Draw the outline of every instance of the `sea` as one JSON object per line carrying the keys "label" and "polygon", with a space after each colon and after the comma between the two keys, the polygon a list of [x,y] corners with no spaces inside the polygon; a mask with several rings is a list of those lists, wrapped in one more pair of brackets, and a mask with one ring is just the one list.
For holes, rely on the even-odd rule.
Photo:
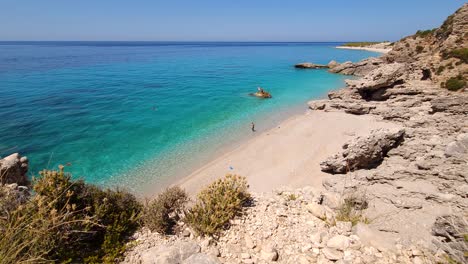
{"label": "sea", "polygon": [[[366,51],[335,49],[340,43],[206,42],[73,42],[0,42],[0,158],[16,152],[29,158],[29,177],[36,176],[41,169],[55,169],[62,163],[72,177],[105,187],[121,187],[137,192],[152,192],[188,174],[195,169],[260,133],[275,126],[292,115],[306,111],[308,100],[326,97],[327,92],[344,86],[344,80],[352,77],[328,73],[326,69],[314,70],[294,69],[294,64],[304,62],[327,64],[331,59],[339,62],[356,61],[379,54]],[[261,99],[248,95],[256,91],[259,86],[272,94],[272,99]],[[251,131],[252,121],[256,127],[256,132]]]}

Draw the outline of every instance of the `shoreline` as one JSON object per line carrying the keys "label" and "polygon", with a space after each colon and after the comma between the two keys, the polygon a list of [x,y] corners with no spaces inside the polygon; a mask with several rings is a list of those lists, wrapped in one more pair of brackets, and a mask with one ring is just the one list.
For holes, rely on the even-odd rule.
{"label": "shoreline", "polygon": [[384,54],[389,52],[393,49],[389,48],[387,49],[383,48],[379,48],[365,47],[353,47],[339,46],[334,47],[337,49],[343,49],[358,50],[362,50],[374,52],[382,53]]}
{"label": "shoreline", "polygon": [[193,197],[199,190],[213,181],[230,173],[245,176],[253,192],[267,192],[282,187],[290,187],[294,188],[306,186],[310,186],[320,189],[322,188],[322,180],[329,175],[321,171],[319,163],[338,151],[344,143],[356,136],[368,134],[372,129],[396,127],[394,124],[382,121],[370,116],[359,116],[338,112],[321,112],[309,110],[303,114],[296,114],[281,122],[275,127],[258,134],[200,167],[187,176],[180,179],[172,184],[182,187]]}

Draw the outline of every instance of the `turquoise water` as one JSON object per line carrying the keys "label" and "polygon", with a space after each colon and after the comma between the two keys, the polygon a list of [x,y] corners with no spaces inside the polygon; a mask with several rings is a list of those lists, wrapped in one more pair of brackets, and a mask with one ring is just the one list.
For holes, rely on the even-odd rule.
{"label": "turquoise water", "polygon": [[[324,70],[298,70],[291,67],[296,63],[306,61],[325,64],[332,59],[339,61],[356,61],[376,54],[371,52],[333,49],[336,43],[193,43],[129,42],[0,42],[0,157],[17,151],[29,157],[31,175],[42,169],[69,163],[68,169],[73,175],[101,185],[122,185],[132,189],[153,188],[172,178],[188,173],[231,146],[252,135],[249,122],[255,122],[260,133],[296,111],[306,111],[305,102],[313,98],[324,97],[329,90],[339,88],[346,77],[329,73]],[[260,85],[273,94],[273,99],[265,100],[247,96]]]}

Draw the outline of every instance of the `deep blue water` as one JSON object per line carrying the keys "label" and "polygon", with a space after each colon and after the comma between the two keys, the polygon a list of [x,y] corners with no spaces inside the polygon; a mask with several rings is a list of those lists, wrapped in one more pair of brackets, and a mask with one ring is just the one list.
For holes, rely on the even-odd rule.
{"label": "deep blue water", "polygon": [[[0,157],[17,151],[29,157],[31,175],[42,169],[69,163],[68,171],[91,182],[104,185],[123,185],[131,189],[150,188],[172,177],[186,173],[218,154],[226,147],[251,136],[250,121],[254,121],[261,132],[293,112],[306,110],[305,102],[311,99],[325,96],[329,90],[339,88],[347,77],[331,74],[324,70],[297,70],[292,66],[296,63],[306,61],[325,64],[332,59],[339,61],[356,61],[376,54],[372,52],[334,49],[337,43],[221,43],[147,42],[0,42]],[[263,100],[247,96],[260,85],[273,94],[273,99]]]}

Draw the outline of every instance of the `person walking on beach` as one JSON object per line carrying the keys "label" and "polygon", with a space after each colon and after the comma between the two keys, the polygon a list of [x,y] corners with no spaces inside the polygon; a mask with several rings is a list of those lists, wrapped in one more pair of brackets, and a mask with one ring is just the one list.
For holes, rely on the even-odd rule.
{"label": "person walking on beach", "polygon": [[251,122],[251,128],[252,132],[255,132],[255,126],[254,122]]}

